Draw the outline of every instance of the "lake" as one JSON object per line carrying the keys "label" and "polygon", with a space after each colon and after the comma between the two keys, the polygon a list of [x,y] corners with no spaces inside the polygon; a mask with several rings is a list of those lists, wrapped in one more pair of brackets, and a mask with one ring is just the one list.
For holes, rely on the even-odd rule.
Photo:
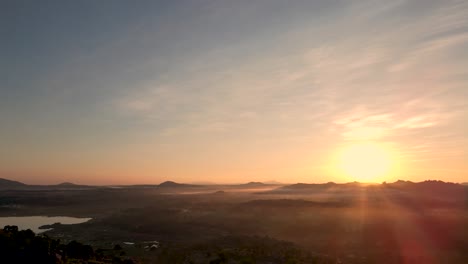
{"label": "lake", "polygon": [[86,222],[92,219],[90,218],[81,218],[61,216],[54,217],[40,216],[24,216],[19,217],[0,217],[0,229],[7,225],[13,225],[17,226],[21,230],[31,229],[33,232],[38,233],[44,232],[51,229],[39,229],[40,226],[54,224],[54,223],[69,224],[78,224]]}

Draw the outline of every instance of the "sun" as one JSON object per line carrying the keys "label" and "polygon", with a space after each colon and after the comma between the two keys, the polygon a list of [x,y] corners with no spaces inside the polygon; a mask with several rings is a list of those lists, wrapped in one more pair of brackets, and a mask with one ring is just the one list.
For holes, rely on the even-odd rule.
{"label": "sun", "polygon": [[377,182],[389,175],[392,165],[392,159],[389,151],[375,143],[359,143],[347,147],[342,150],[338,157],[337,167],[341,174],[352,179],[352,180],[370,182]]}

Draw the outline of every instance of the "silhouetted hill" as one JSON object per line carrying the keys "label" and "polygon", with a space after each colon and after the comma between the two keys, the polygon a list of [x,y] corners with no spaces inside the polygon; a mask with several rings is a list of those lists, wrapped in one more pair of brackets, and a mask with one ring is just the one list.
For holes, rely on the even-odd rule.
{"label": "silhouetted hill", "polygon": [[224,186],[227,188],[242,189],[270,189],[275,188],[283,185],[275,184],[271,184],[260,182],[253,181],[251,182],[241,184],[223,185]]}
{"label": "silhouetted hill", "polygon": [[241,186],[248,187],[261,187],[267,185],[261,182],[247,182],[249,183],[241,184]]}
{"label": "silhouetted hill", "polygon": [[17,181],[7,180],[9,179],[0,178],[0,189],[14,189],[23,188],[27,186],[26,184]]}
{"label": "silhouetted hill", "polygon": [[365,186],[359,183],[351,183],[339,184],[332,182],[327,182],[329,183],[317,184],[298,183],[296,184],[288,185],[277,188],[271,191],[266,192],[264,193],[283,194],[301,194],[315,192],[320,192],[334,190],[332,191],[349,190],[354,188],[358,188],[363,186]]}
{"label": "silhouetted hill", "polygon": [[356,182],[345,183],[341,184],[331,182],[320,184],[313,184],[299,183],[280,187],[264,193],[281,194],[302,194],[327,191],[328,192],[358,191],[369,186],[380,186],[389,190],[407,191],[416,192],[444,194],[451,195],[455,193],[466,192],[468,189],[466,185],[447,182],[432,180],[421,182],[415,182],[399,180],[393,183],[384,183],[381,185],[373,185]]}
{"label": "silhouetted hill", "polygon": [[462,208],[466,205],[468,194],[468,186],[454,183],[433,180],[418,182],[402,181],[400,180],[394,183],[381,184],[381,186],[387,195],[387,199],[392,202],[416,211],[423,209],[420,208],[453,208],[455,207]]}
{"label": "silhouetted hill", "polygon": [[398,180],[397,182],[391,183],[383,184],[384,187],[389,188],[397,189],[405,191],[422,192],[427,193],[452,195],[456,193],[463,192],[467,191],[467,187],[465,185],[454,183],[435,180],[429,180],[421,182],[415,183],[416,182]]}
{"label": "silhouetted hill", "polygon": [[333,182],[327,182],[329,183],[317,184],[298,183],[290,185],[289,185],[282,187],[280,187],[280,189],[287,190],[294,190],[313,189],[320,189],[333,187],[339,185]]}
{"label": "silhouetted hill", "polygon": [[91,189],[98,188],[98,186],[82,185],[75,184],[70,182],[64,182],[56,185],[42,186],[37,186],[35,187],[41,188],[60,189]]}
{"label": "silhouetted hill", "polygon": [[166,181],[158,185],[159,187],[168,188],[174,188],[191,187],[197,187],[198,185],[187,184],[172,182],[174,181]]}
{"label": "silhouetted hill", "polygon": [[397,180],[396,182],[392,183],[384,183],[383,186],[392,187],[398,187],[403,188],[411,186],[414,186],[415,183],[411,181]]}
{"label": "silhouetted hill", "polygon": [[63,186],[67,187],[74,186],[78,186],[76,184],[69,182],[64,182],[56,185],[59,186]]}
{"label": "silhouetted hill", "polygon": [[87,189],[100,188],[97,186],[79,185],[68,182],[61,183],[56,185],[30,185],[16,181],[0,178],[0,189],[5,190],[55,190],[60,189],[58,190],[71,189]]}

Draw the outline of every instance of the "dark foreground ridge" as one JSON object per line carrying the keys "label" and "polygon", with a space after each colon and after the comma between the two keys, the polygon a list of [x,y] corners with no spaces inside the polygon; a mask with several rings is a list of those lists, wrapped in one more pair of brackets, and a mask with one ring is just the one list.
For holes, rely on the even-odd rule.
{"label": "dark foreground ridge", "polygon": [[[194,263],[195,259],[199,263],[219,264],[224,263],[333,263],[333,258],[328,256],[315,254],[302,250],[292,243],[284,241],[279,241],[268,237],[246,236],[225,236],[216,239],[190,246],[162,249],[163,254],[159,254],[157,263]],[[37,235],[30,230],[18,230],[18,226],[5,226],[0,232],[0,251],[2,263],[30,263],[53,264],[72,263],[93,264],[130,264],[139,262],[129,257],[125,257],[126,253],[122,246],[117,244],[108,249],[95,249],[91,246],[80,243],[74,240],[62,245],[60,239],[51,238],[46,235]],[[155,250],[159,247],[149,247],[149,251]]]}
{"label": "dark foreground ridge", "polygon": [[18,226],[6,226],[0,230],[0,255],[2,263],[38,263],[45,264],[68,263],[115,263],[130,264],[135,263],[132,259],[124,257],[125,253],[119,245],[111,249],[94,249],[89,245],[82,244],[76,241],[72,241],[66,244],[62,244],[59,239],[54,239],[44,235],[37,235],[30,230],[18,230]]}

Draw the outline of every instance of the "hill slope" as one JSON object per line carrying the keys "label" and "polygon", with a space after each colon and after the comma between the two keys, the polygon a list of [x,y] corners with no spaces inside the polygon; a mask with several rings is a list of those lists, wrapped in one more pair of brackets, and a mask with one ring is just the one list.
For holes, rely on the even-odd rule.
{"label": "hill slope", "polygon": [[14,189],[23,188],[27,186],[26,184],[17,181],[7,180],[9,179],[0,178],[0,189]]}

